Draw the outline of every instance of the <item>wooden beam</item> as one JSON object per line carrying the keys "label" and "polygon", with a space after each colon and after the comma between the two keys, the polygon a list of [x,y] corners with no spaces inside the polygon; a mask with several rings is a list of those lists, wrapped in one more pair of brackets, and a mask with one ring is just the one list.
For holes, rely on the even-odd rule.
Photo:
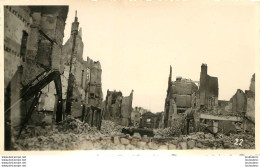
{"label": "wooden beam", "polygon": [[201,119],[214,120],[224,121],[228,121],[241,122],[243,119],[241,117],[235,116],[227,116],[213,115],[201,113],[200,116]]}

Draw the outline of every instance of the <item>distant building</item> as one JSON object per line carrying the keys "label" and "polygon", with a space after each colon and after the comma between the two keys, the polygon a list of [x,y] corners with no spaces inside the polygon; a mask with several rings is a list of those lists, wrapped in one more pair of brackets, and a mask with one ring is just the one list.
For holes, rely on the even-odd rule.
{"label": "distant building", "polygon": [[141,117],[141,121],[140,125],[141,123],[140,127],[147,128],[149,128],[154,129],[159,127],[160,116],[151,112],[146,112],[148,113],[144,113]]}
{"label": "distant building", "polygon": [[132,103],[133,99],[133,89],[129,96],[123,96],[121,92],[107,90],[107,94],[105,104],[105,110],[103,114],[105,116],[103,116],[105,120],[110,120],[118,123],[124,126],[129,126],[131,122]]}

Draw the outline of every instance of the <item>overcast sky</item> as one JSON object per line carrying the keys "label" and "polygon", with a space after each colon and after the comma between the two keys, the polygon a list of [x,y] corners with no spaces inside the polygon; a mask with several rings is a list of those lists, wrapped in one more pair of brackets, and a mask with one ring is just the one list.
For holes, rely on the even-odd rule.
{"label": "overcast sky", "polygon": [[163,111],[169,73],[169,66],[172,65],[173,69],[173,77],[174,81],[177,75],[194,80],[199,81],[201,64],[205,62],[208,66],[208,73],[209,75],[218,77],[219,85],[219,100],[229,100],[238,88],[245,90],[249,88],[250,81],[251,77],[255,70],[255,63],[256,47],[255,43],[256,25],[256,18],[255,5],[252,3],[226,3],[209,1],[202,3],[195,1],[177,2],[179,1],[170,2],[166,1],[158,2],[145,2],[136,0],[137,2],[122,1],[94,2],[90,1],[70,4],[68,16],[66,23],[64,42],[69,38],[71,28],[71,24],[74,19],[76,9],[78,12],[78,17],[82,30],[84,46],[84,51],[83,56],[85,60],[87,56],[95,61],[100,60],[102,68],[102,82],[104,98],[105,99],[107,89],[112,90],[122,91],[123,95],[128,96],[133,88],[134,92],[133,106],[141,106],[155,112]]}

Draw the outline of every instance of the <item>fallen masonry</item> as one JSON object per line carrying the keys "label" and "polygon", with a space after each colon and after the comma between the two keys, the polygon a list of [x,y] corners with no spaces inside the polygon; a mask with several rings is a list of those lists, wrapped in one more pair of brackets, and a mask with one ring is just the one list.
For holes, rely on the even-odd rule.
{"label": "fallen masonry", "polygon": [[[181,135],[177,137],[170,136],[165,129],[154,129],[155,137],[149,137],[146,135],[141,136],[136,133],[132,135],[121,133],[122,128],[127,128],[110,121],[103,121],[101,130],[99,132],[96,127],[90,127],[89,125],[71,117],[52,127],[48,126],[42,127],[34,127],[34,131],[28,127],[26,129],[23,133],[20,139],[15,141],[14,148],[16,150],[174,150],[197,149],[254,149],[255,147],[254,135],[242,133],[240,134],[221,135],[216,138],[211,134],[202,132],[192,133],[188,135]],[[42,133],[34,133],[37,131]]]}

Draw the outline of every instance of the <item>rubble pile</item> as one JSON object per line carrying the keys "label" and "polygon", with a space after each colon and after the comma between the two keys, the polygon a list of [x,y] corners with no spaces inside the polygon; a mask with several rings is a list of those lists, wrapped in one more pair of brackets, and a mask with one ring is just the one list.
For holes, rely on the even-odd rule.
{"label": "rubble pile", "polygon": [[171,128],[170,126],[169,132],[168,132],[170,136],[178,136],[184,133],[186,119],[185,116],[180,116],[180,118],[176,120],[174,120],[174,123],[173,121]]}
{"label": "rubble pile", "polygon": [[[255,149],[254,141],[254,137],[250,135],[240,134],[233,135],[227,136],[220,136],[219,138],[215,138],[213,135],[201,132],[199,132],[186,136],[175,137],[155,138],[150,138],[145,135],[141,138],[140,135],[129,136],[131,135],[118,136],[102,138],[98,141],[86,141],[79,147],[82,149],[86,149],[86,150],[90,149],[113,150],[175,150],[198,149],[240,149]],[[243,141],[240,146],[240,143],[243,139]]]}
{"label": "rubble pile", "polygon": [[171,126],[167,128],[161,129],[154,129],[155,137],[159,138],[162,137],[179,136],[184,133],[185,127],[185,123],[183,122],[187,122],[184,120],[186,119],[185,116],[180,116],[180,118],[178,119],[173,121]]}
{"label": "rubble pile", "polygon": [[97,129],[95,129],[91,127],[86,123],[81,122],[81,121],[70,116],[66,119],[67,120],[62,121],[59,123],[57,125],[58,130],[64,132],[70,132],[78,134],[80,133],[93,132]]}
{"label": "rubble pile", "polygon": [[175,137],[175,138],[170,140],[169,143],[172,144],[176,145],[177,149],[179,148],[192,149],[254,149],[255,147],[255,140],[253,135],[240,133],[242,134],[231,134],[230,136],[222,135],[218,135],[215,138],[212,134],[200,132],[196,132],[198,133],[193,133],[189,135],[183,135],[179,137]]}
{"label": "rubble pile", "polygon": [[15,141],[14,149],[17,150],[174,150],[197,149],[255,149],[255,139],[254,134],[239,133],[227,135],[219,134],[215,137],[211,134],[202,132],[191,133],[188,135],[184,135],[174,136],[173,134],[172,127],[164,129],[154,129],[155,137],[147,137],[147,135],[142,136],[136,132],[133,136],[121,133],[122,128],[124,127],[110,121],[102,121],[101,131],[99,131],[95,128],[91,127],[86,123],[84,123],[76,119],[70,117],[56,125],[41,127],[34,127],[36,128],[27,127],[21,137],[21,138]]}
{"label": "rubble pile", "polygon": [[155,129],[153,130],[155,135],[154,137],[156,138],[169,137],[170,135],[170,129],[171,129],[169,126],[168,128],[160,129]]}
{"label": "rubble pile", "polygon": [[89,125],[71,117],[68,117],[67,119],[57,124],[58,125],[39,127],[41,126],[33,126],[35,127],[27,126],[18,140],[15,140],[14,147],[15,150],[66,150],[81,149],[77,147],[79,142],[87,140],[97,140],[103,136],[95,127],[90,127]]}
{"label": "rubble pile", "polygon": [[107,120],[103,120],[102,123],[100,132],[104,135],[107,136],[113,136],[120,135],[121,133],[122,128],[126,128],[123,126],[119,125],[114,122]]}

